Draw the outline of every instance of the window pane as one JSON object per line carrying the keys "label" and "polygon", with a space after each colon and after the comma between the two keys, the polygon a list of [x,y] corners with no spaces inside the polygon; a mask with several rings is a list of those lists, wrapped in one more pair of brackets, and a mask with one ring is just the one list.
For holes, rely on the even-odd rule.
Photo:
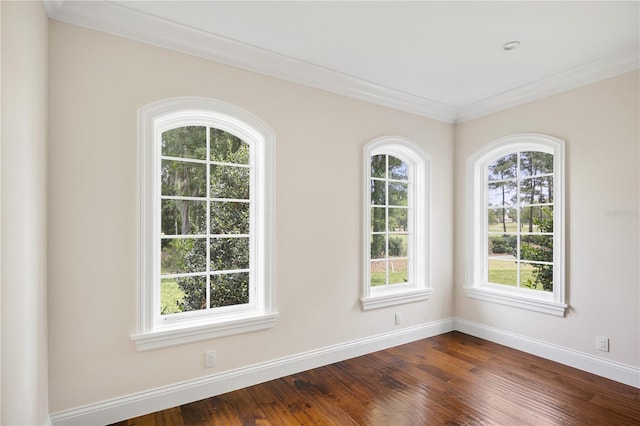
{"label": "window pane", "polygon": [[527,178],[521,180],[521,204],[529,204],[552,203],[553,201],[552,193],[553,183],[553,176],[545,176],[547,177]]}
{"label": "window pane", "polygon": [[189,238],[179,238],[177,239],[163,239],[161,246],[161,274],[174,274],[196,272],[206,272],[206,238],[197,239]]}
{"label": "window pane", "polygon": [[406,257],[408,254],[408,235],[389,235],[389,257]]}
{"label": "window pane", "polygon": [[206,276],[197,276],[195,277],[186,277],[176,278],[176,281],[180,289],[184,295],[180,303],[182,312],[201,310],[206,308]]}
{"label": "window pane", "polygon": [[398,208],[389,208],[389,231],[396,232],[408,232],[408,209]]}
{"label": "window pane", "polygon": [[211,241],[211,269],[217,271],[226,270],[249,269],[249,238],[213,238]]}
{"label": "window pane", "polygon": [[167,315],[182,312],[183,308],[183,300],[185,295],[175,278],[170,278],[168,279],[162,279],[160,286],[160,295],[161,299],[160,312],[161,315]]}
{"label": "window pane", "polygon": [[517,250],[517,235],[489,235],[488,240],[488,255],[492,257],[497,257],[516,260]]}
{"label": "window pane", "polygon": [[408,282],[408,260],[391,260],[388,262],[389,274],[389,284],[397,284],[404,283]]}
{"label": "window pane", "polygon": [[211,202],[211,234],[249,234],[249,212],[250,207],[249,203],[239,202]]}
{"label": "window pane", "polygon": [[492,163],[488,165],[488,177],[489,181],[503,180],[507,179],[516,178],[517,161],[517,157],[515,153],[501,158]]}
{"label": "window pane", "polygon": [[553,173],[553,155],[551,154],[540,152],[520,152],[520,172],[522,176],[534,176],[544,174]]}
{"label": "window pane", "polygon": [[181,235],[206,234],[206,202],[196,201],[174,200],[161,200],[161,233],[165,235]]}
{"label": "window pane", "polygon": [[530,206],[521,208],[520,214],[521,218],[521,232],[526,233],[549,233],[553,232],[553,206],[546,206],[538,207]]}
{"label": "window pane", "polygon": [[386,285],[386,273],[387,261],[371,261],[370,274],[371,286],[375,286]]}
{"label": "window pane", "polygon": [[386,235],[371,235],[371,259],[386,258]]}
{"label": "window pane", "polygon": [[371,203],[375,205],[385,205],[386,203],[385,185],[385,181],[375,180],[371,180]]}
{"label": "window pane", "polygon": [[488,183],[488,191],[487,198],[489,206],[502,206],[515,205],[517,198],[517,190],[515,182],[503,182],[499,183]]}
{"label": "window pane", "polygon": [[210,128],[210,160],[215,161],[242,164],[249,164],[250,156],[250,149],[249,145],[234,135],[220,129]]}
{"label": "window pane", "polygon": [[206,128],[198,126],[186,126],[165,131],[162,135],[162,156],[168,156],[195,159],[206,160]]}
{"label": "window pane", "polygon": [[181,196],[206,197],[206,165],[179,161],[167,160],[162,160],[161,173],[161,181],[162,185],[161,190],[162,195],[171,196]]}
{"label": "window pane", "polygon": [[403,206],[407,206],[408,202],[408,183],[389,182],[389,205]]}
{"label": "window pane", "polygon": [[550,235],[544,235],[526,234],[521,237],[520,259],[524,260],[553,262],[553,237]]}
{"label": "window pane", "polygon": [[385,172],[386,166],[386,155],[372,155],[371,158],[371,177],[386,178]]}
{"label": "window pane", "polygon": [[521,277],[520,286],[524,288],[528,288],[536,290],[553,292],[553,266],[551,265],[529,264],[531,263],[521,262]]}
{"label": "window pane", "polygon": [[249,199],[250,179],[250,169],[245,167],[211,165],[210,177],[211,179],[211,192],[210,197],[215,198],[242,199]]}
{"label": "window pane", "polygon": [[514,261],[507,261],[492,259],[488,259],[488,282],[496,284],[502,284],[516,286],[517,284],[517,263]]}
{"label": "window pane", "polygon": [[217,275],[212,275],[210,279],[211,295],[210,306],[211,308],[249,303],[249,272]]}
{"label": "window pane", "polygon": [[536,285],[535,282],[534,269],[532,265],[521,261],[520,266],[520,286],[524,288],[528,288],[535,289]]}
{"label": "window pane", "polygon": [[371,207],[371,228],[372,232],[386,232],[386,228],[385,207]]}
{"label": "window pane", "polygon": [[408,180],[408,166],[398,158],[389,155],[389,179]]}
{"label": "window pane", "polygon": [[488,209],[488,228],[489,232],[501,232],[505,233],[510,232],[515,232],[518,230],[517,223],[517,210],[514,208],[497,208],[493,207]]}

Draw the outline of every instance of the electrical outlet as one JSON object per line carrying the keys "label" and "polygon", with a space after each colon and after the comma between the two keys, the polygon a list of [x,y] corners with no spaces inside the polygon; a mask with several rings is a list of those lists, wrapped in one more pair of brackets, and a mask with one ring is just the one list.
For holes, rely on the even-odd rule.
{"label": "electrical outlet", "polygon": [[609,352],[609,338],[604,336],[596,336],[596,348],[601,351]]}
{"label": "electrical outlet", "polygon": [[400,313],[395,313],[395,324],[397,325],[401,324],[402,318],[402,314]]}
{"label": "electrical outlet", "polygon": [[210,368],[214,366],[216,362],[216,351],[214,350],[210,350],[205,352],[205,367]]}

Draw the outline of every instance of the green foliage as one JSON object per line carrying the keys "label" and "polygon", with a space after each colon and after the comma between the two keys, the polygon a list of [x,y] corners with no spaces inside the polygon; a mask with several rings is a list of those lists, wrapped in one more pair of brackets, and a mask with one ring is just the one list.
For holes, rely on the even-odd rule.
{"label": "green foliage", "polygon": [[406,251],[403,243],[403,239],[399,237],[389,237],[389,255],[395,257],[402,256],[406,256]]}
{"label": "green foliage", "polygon": [[497,213],[497,210],[495,209],[489,209],[488,212],[488,224],[491,225],[495,225],[497,222],[498,224],[498,218],[496,217]]}
{"label": "green foliage", "polygon": [[492,245],[491,251],[495,254],[509,254],[513,255],[516,253],[517,241],[517,236],[504,236],[504,237],[492,239],[491,241]]}
{"label": "green foliage", "polygon": [[[185,295],[181,301],[181,311],[190,311],[204,309],[206,308],[206,277],[202,276],[196,276],[192,277],[183,277],[175,279]],[[202,258],[206,259],[206,244],[194,244],[190,247],[181,243],[176,249],[180,253],[185,265],[184,272],[203,272],[203,267],[200,262]],[[171,240],[173,242],[178,240]]]}
{"label": "green foliage", "polygon": [[[402,257],[407,256],[407,235],[398,235],[394,236],[390,236],[388,242],[388,257]],[[376,234],[372,235],[371,244],[371,259],[386,258],[385,235]]]}
{"label": "green foliage", "polygon": [[[161,177],[162,195],[174,196],[205,197],[209,185],[209,197],[221,199],[209,204],[210,216],[207,218],[207,203],[203,201],[164,199],[161,208],[162,234],[182,236],[206,234],[209,220],[211,234],[234,235],[249,233],[249,203],[225,200],[248,200],[250,195],[250,146],[234,135],[219,129],[209,128],[209,160],[217,164],[194,163],[180,159],[207,160],[206,127],[187,126],[168,130],[162,134],[162,155],[178,158],[174,160],[163,159]],[[162,274],[195,273],[200,275],[174,278],[179,291],[163,281],[162,295],[174,298],[176,306],[163,300],[163,313],[182,312],[249,303],[249,276],[248,272],[228,273],[224,271],[249,268],[249,237],[211,238],[175,238],[162,240]],[[218,273],[210,275],[210,303],[207,307],[206,262],[210,264],[210,270]],[[205,181],[209,166],[209,182]],[[209,258],[207,261],[207,246],[209,242]]]}
{"label": "green foliage", "polygon": [[215,275],[211,277],[211,308],[217,307],[244,304],[249,303],[249,273],[236,273],[234,274]]}
{"label": "green foliage", "polygon": [[[399,271],[389,271],[389,283],[402,283],[408,281],[407,274],[407,270],[401,270]],[[386,278],[386,274],[383,270],[382,272],[372,272],[370,277],[371,281],[371,286],[380,286],[387,285]]]}
{"label": "green foliage", "polygon": [[[372,178],[370,182],[371,205],[371,232],[370,253],[371,259],[384,259],[407,256],[408,224],[408,208],[409,192],[408,188],[409,166],[400,159],[390,155],[382,154],[370,156],[370,174]],[[395,271],[393,262],[373,262],[377,265],[371,272],[371,286],[399,283],[407,281],[406,261],[400,261],[404,266],[399,271]],[[390,268],[388,275],[384,268],[380,271],[380,264]]]}
{"label": "green foliage", "polygon": [[377,234],[372,236],[371,240],[371,244],[370,251],[371,249],[370,255],[372,259],[381,258],[386,258],[385,236]]}
{"label": "green foliage", "polygon": [[[524,151],[504,156],[489,165],[487,170],[489,178],[488,187],[492,192],[495,204],[507,205],[509,204],[522,206],[519,212],[519,223],[515,224],[507,224],[507,208],[490,208],[488,212],[488,225],[491,232],[501,231],[506,234],[502,237],[491,237],[491,252],[495,254],[506,254],[515,255],[517,251],[517,242],[506,235],[507,231],[514,232],[514,225],[521,234],[520,248],[521,272],[521,282],[528,287],[548,291],[553,291],[553,266],[527,262],[553,262],[553,235],[543,235],[553,233],[553,207],[540,205],[553,202],[553,154],[536,151]],[[524,280],[522,270],[525,266],[532,269],[532,275]],[[516,219],[516,212],[509,211],[508,217]],[[519,190],[514,192],[516,185]],[[514,282],[510,277],[509,282]]]}
{"label": "green foliage", "polygon": [[[517,279],[516,265],[515,261],[508,261],[489,259],[488,264],[488,281],[492,283],[508,285],[513,286],[517,285],[516,279]],[[520,278],[522,283],[525,283],[534,279],[533,268],[528,264],[520,264]]]}
{"label": "green foliage", "polygon": [[489,176],[490,181],[500,180],[504,180],[516,177],[517,158],[516,154],[510,154],[500,158],[493,163],[488,166]]}
{"label": "green foliage", "polygon": [[[522,237],[525,241],[521,244],[521,258],[527,260],[553,262],[553,239],[551,235],[535,235]],[[528,281],[528,287],[533,288],[541,287],[545,291],[553,291],[553,265],[533,264],[534,270],[534,279]],[[534,217],[532,222],[544,233],[553,233],[553,213],[551,209],[547,207],[542,207],[542,217]]]}
{"label": "green foliage", "polygon": [[162,155],[172,157],[198,159],[203,161],[206,157],[206,127],[200,126],[186,126],[167,130],[162,135]]}
{"label": "green foliage", "polygon": [[211,160],[215,161],[238,164],[249,164],[250,152],[250,148],[248,144],[237,137],[220,129],[210,128],[210,152]]}
{"label": "green foliage", "polygon": [[[511,154],[500,158],[488,166],[489,179],[490,181],[488,185],[489,189],[500,189],[501,196],[500,205],[503,206],[512,201],[514,201],[506,199],[508,187],[514,186],[512,182],[503,182],[506,180],[516,178],[517,158],[516,154]],[[506,213],[505,209],[500,209],[498,213],[499,216],[494,215],[493,220],[502,224],[503,232],[507,232],[506,225]],[[495,180],[499,182],[490,182]]]}
{"label": "green foliage", "polygon": [[381,154],[377,155],[371,156],[370,165],[371,163],[371,177],[377,177],[382,178],[386,177],[386,155]]}
{"label": "green foliage", "polygon": [[180,288],[177,282],[173,280],[166,279],[161,281],[161,314],[164,315],[182,312],[182,308],[181,301],[184,296],[184,292]]}

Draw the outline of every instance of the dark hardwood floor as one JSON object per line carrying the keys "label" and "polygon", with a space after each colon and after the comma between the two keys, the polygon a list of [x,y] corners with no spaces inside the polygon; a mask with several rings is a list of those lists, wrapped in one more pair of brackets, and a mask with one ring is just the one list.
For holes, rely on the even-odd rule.
{"label": "dark hardwood floor", "polygon": [[640,425],[640,389],[625,385],[550,361],[457,332],[452,332],[286,377],[167,410],[120,422],[116,426],[206,425],[519,425]]}

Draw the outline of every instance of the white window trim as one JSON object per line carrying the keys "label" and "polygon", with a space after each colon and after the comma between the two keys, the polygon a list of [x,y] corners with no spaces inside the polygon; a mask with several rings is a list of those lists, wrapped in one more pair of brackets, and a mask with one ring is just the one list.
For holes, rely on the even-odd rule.
{"label": "white window trim", "polygon": [[[566,302],[565,255],[565,141],[546,135],[529,133],[512,135],[493,141],[476,152],[467,160],[466,205],[466,239],[465,246],[466,254],[465,291],[469,297],[563,317],[568,306]],[[486,283],[484,278],[483,265],[486,259],[487,209],[487,165],[493,161],[515,151],[540,151],[554,154],[554,292],[546,292]]]}
{"label": "white window trim", "polygon": [[[368,310],[429,299],[432,293],[430,282],[430,253],[429,234],[430,228],[431,158],[426,151],[409,139],[399,136],[384,136],[371,141],[364,147],[363,158],[363,255],[363,291],[361,299],[362,310]],[[411,241],[410,253],[412,258],[410,275],[413,281],[411,286],[370,287],[370,235],[371,225],[370,156],[378,154],[388,154],[400,159],[411,167],[411,183],[409,191],[409,200],[413,206],[409,220],[412,224],[412,230],[414,237]]]}
{"label": "white window trim", "polygon": [[[247,111],[222,101],[198,97],[181,97],[161,101],[144,106],[138,110],[138,155],[139,163],[138,186],[139,190],[138,239],[138,298],[137,332],[130,337],[140,351],[148,350],[269,328],[274,325],[277,314],[275,308],[274,289],[275,263],[274,230],[275,134],[267,125]],[[159,212],[155,208],[159,195],[158,182],[155,175],[159,169],[159,140],[162,130],[189,124],[215,127],[231,133],[250,143],[255,151],[254,175],[256,180],[251,183],[255,196],[252,216],[256,229],[251,247],[257,282],[254,304],[247,310],[210,315],[196,315],[192,318],[160,324],[157,319],[157,309],[159,305],[159,293],[156,289],[159,253],[156,241],[158,234]]]}

